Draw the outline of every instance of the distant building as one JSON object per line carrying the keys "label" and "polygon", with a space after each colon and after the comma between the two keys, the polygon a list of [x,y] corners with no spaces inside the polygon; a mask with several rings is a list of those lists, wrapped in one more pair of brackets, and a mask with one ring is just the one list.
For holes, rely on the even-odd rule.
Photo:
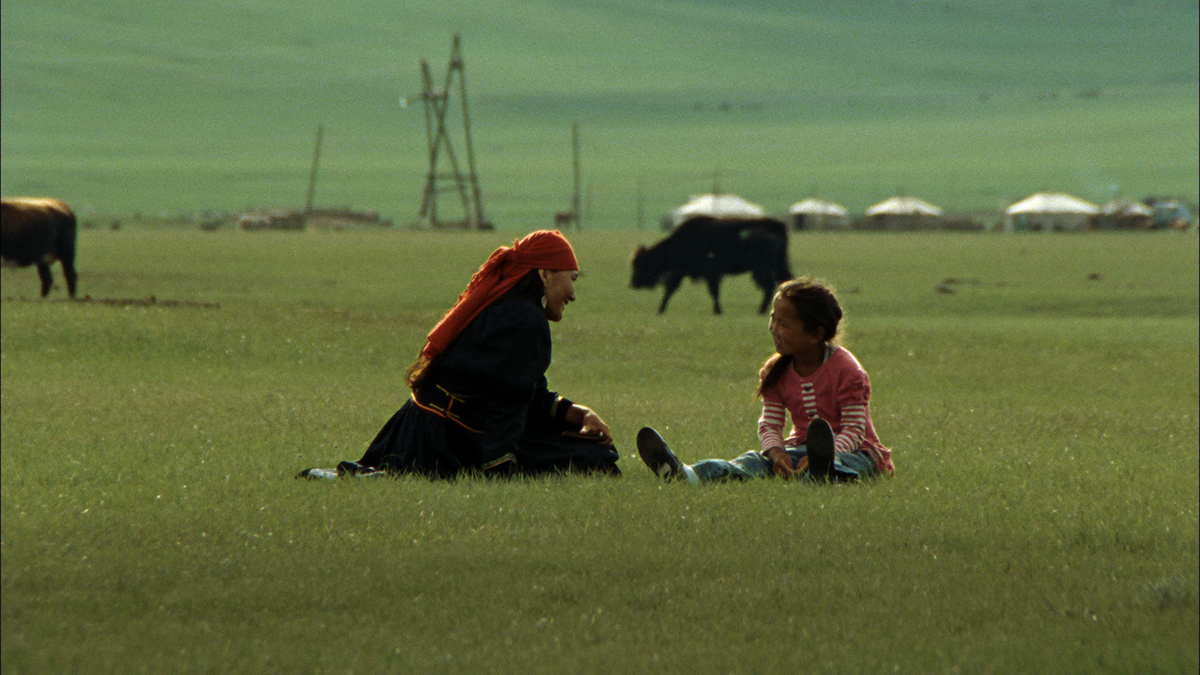
{"label": "distant building", "polygon": [[1095,222],[1098,229],[1142,230],[1154,228],[1154,210],[1144,204],[1127,200],[1114,200],[1107,203],[1100,209],[1100,213]]}
{"label": "distant building", "polygon": [[913,230],[944,229],[945,223],[942,209],[934,205],[914,197],[898,196],[879,203],[867,209],[864,213],[865,217],[856,223],[857,228],[871,230],[894,230],[898,231]]}
{"label": "distant building", "polygon": [[1151,204],[1147,202],[1153,210],[1154,228],[1172,228],[1182,230],[1191,229],[1196,223],[1196,218],[1194,206],[1190,206],[1181,200],[1169,199],[1165,200],[1156,200]]}
{"label": "distant building", "polygon": [[1042,192],[1030,196],[1008,207],[1005,211],[1005,232],[1028,231],[1083,231],[1091,228],[1100,211],[1094,204],[1065,193]]}
{"label": "distant building", "polygon": [[244,213],[238,219],[238,226],[244,230],[303,230],[305,226],[304,215],[302,211],[286,210],[261,210]]}
{"label": "distant building", "polygon": [[382,227],[391,227],[391,221],[381,220],[378,212],[357,212],[347,208],[339,209],[317,209],[310,211],[290,209],[261,210],[248,212],[241,215],[238,220],[239,228],[246,230],[340,230]]}
{"label": "distant building", "polygon": [[838,204],[814,198],[809,198],[792,205],[788,210],[790,223],[794,230],[844,230],[849,227],[848,212],[844,207]]}
{"label": "distant building", "polygon": [[686,203],[668,214],[663,220],[664,229],[673,229],[689,218],[695,216],[706,216],[724,218],[761,218],[767,215],[765,210],[760,206],[733,194],[721,193],[694,196]]}

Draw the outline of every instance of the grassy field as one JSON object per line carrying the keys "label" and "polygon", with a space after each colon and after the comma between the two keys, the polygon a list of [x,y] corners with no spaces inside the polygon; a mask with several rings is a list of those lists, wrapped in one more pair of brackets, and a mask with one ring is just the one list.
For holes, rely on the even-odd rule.
{"label": "grassy field", "polygon": [[803,235],[792,239],[793,268],[836,284],[847,312],[848,344],[872,374],[874,424],[895,455],[897,476],[869,484],[821,487],[775,481],[697,487],[660,483],[636,459],[632,438],[641,425],[656,425],[686,461],[735,455],[755,445],[754,375],[770,347],[754,288],[744,277],[725,283],[725,316],[713,317],[702,286],[683,287],[665,317],[654,314],[659,295],[627,288],[629,254],[648,235],[589,231],[573,235],[583,269],[578,299],[555,330],[551,386],[596,408],[614,429],[625,475],[618,479],[558,478],[524,481],[308,483],[291,479],[299,468],[355,458],[404,397],[402,373],[427,331],[502,235],[165,232],[129,229],[81,233],[80,289],[91,301],[37,300],[36,273],[4,268],[0,355],[2,672],[313,672],[1187,673],[1198,666],[1198,255],[1195,236]]}
{"label": "grassy field", "polygon": [[488,213],[499,227],[515,231],[543,225],[571,203],[571,122],[581,124],[585,216],[590,227],[628,230],[657,217],[717,183],[778,213],[810,194],[839,201],[855,212],[902,191],[954,210],[995,210],[1039,190],[1067,191],[1093,201],[1171,193],[1195,200],[1200,166],[1197,5],[1182,0],[1083,0],[1013,3],[996,0],[857,0],[835,3],[604,0],[583,5],[563,0],[409,3],[368,0],[343,6],[239,0],[154,7],[127,0],[15,0],[2,5],[3,194],[61,195],[87,216],[202,212],[303,205],[317,124],[326,125],[316,204],[377,211],[403,225],[416,219],[427,168],[418,60],[427,59],[439,79],[448,61],[451,35],[462,34],[480,177]]}

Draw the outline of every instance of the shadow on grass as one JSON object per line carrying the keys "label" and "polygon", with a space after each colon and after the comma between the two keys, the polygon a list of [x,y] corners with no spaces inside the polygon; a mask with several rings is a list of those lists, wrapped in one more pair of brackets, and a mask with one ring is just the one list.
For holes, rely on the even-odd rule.
{"label": "shadow on grass", "polygon": [[144,298],[92,298],[89,294],[81,298],[69,299],[62,298],[54,299],[29,298],[22,296],[5,296],[5,302],[73,303],[105,305],[121,307],[132,307],[136,306],[147,307],[173,307],[212,309],[220,309],[220,303],[198,301],[159,299],[152,295]]}

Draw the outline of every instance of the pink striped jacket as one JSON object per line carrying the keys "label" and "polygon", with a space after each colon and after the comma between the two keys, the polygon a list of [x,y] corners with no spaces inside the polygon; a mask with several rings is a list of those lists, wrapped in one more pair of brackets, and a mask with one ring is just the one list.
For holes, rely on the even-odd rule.
{"label": "pink striped jacket", "polygon": [[[894,470],[890,449],[883,445],[877,436],[870,417],[870,384],[868,375],[853,355],[845,348],[837,347],[817,371],[807,377],[802,377],[789,367],[776,384],[763,392],[763,411],[759,421],[759,439],[763,450],[776,446],[789,447],[805,443],[809,420],[818,416],[829,422],[835,434],[835,452],[865,451],[873,458],[881,473],[892,474]],[[790,412],[793,426],[787,438],[782,437],[786,411]]]}

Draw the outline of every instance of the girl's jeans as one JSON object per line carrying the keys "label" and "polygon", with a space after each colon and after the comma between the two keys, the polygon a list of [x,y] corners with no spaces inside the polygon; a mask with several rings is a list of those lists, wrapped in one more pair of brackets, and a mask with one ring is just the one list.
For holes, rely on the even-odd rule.
{"label": "girl's jeans", "polygon": [[[703,482],[726,480],[744,480],[770,477],[775,475],[771,462],[765,455],[757,451],[750,451],[733,460],[710,459],[701,461],[691,466],[699,480]],[[835,474],[833,479],[839,481],[849,481],[872,477],[880,473],[873,459],[864,451],[855,451],[850,453],[836,452],[834,466]],[[806,447],[802,445],[784,448],[795,464],[807,455]],[[802,479],[808,481],[814,479],[806,472]]]}

